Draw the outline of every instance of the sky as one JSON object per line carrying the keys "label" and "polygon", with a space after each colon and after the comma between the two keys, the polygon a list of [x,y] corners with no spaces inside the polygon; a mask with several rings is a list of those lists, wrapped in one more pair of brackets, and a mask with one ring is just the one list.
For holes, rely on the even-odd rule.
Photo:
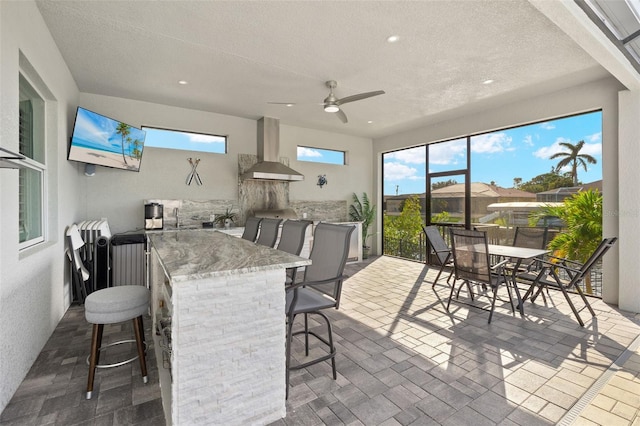
{"label": "sky", "polygon": [[[549,159],[553,154],[565,150],[559,143],[566,142],[574,144],[584,139],[585,144],[580,153],[588,154],[594,157],[598,163],[593,165],[589,164],[587,173],[583,168],[578,168],[578,180],[587,183],[602,179],[602,113],[599,111],[500,131],[472,137],[471,144],[471,181],[489,183],[493,181],[499,186],[511,189],[514,185],[514,178],[521,178],[523,184],[538,175],[549,172],[561,159]],[[389,195],[425,192],[426,168],[424,146],[390,153],[384,155],[384,194]],[[438,144],[430,148],[430,160],[429,169],[432,173],[466,168],[466,138]],[[453,177],[459,183],[463,183],[463,176]],[[570,171],[566,168],[560,171]]]}
{"label": "sky", "polygon": [[145,147],[153,147],[175,149],[214,153],[226,153],[226,137],[222,136],[211,135],[176,131],[143,127],[146,132]]}

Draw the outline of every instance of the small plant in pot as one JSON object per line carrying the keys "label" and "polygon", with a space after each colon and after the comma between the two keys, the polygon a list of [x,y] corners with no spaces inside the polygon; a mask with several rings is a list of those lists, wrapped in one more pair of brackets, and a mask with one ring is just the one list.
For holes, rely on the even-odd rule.
{"label": "small plant in pot", "polygon": [[349,216],[352,221],[362,222],[362,236],[363,258],[368,258],[370,247],[367,243],[368,239],[374,234],[371,231],[371,226],[375,218],[376,210],[376,206],[371,204],[369,199],[366,193],[363,193],[361,200],[355,192],[353,195],[353,204],[350,205],[349,212]]}
{"label": "small plant in pot", "polygon": [[223,227],[228,228],[232,226],[237,217],[236,213],[230,212],[232,211],[228,208],[227,208],[225,213],[217,215],[216,214],[215,222],[221,227]]}

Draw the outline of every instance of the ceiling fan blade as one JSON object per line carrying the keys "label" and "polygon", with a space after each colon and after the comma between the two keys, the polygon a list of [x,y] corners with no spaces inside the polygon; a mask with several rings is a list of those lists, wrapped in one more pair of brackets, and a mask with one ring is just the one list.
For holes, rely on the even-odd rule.
{"label": "ceiling fan blade", "polygon": [[346,98],[339,99],[335,102],[339,105],[364,99],[384,94],[386,93],[382,90],[378,90],[380,91],[375,91],[363,93],[358,94],[345,97]]}
{"label": "ceiling fan blade", "polygon": [[348,123],[348,120],[346,114],[340,109],[335,113],[338,117],[344,124]]}

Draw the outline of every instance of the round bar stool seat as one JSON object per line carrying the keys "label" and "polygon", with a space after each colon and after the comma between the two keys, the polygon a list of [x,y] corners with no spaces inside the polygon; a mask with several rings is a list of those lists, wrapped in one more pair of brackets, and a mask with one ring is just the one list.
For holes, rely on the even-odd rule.
{"label": "round bar stool seat", "polygon": [[[91,399],[96,368],[103,368],[120,366],[139,358],[143,381],[144,383],[148,382],[145,354],[144,331],[141,317],[148,311],[150,295],[147,287],[136,285],[125,285],[102,289],[92,293],[85,299],[85,319],[93,325],[91,352],[89,356],[89,374],[86,398]],[[136,339],[138,356],[126,361],[110,365],[100,365],[99,360],[104,324],[113,324],[122,322],[132,320]],[[113,343],[104,347],[121,343],[130,342],[130,340]]]}

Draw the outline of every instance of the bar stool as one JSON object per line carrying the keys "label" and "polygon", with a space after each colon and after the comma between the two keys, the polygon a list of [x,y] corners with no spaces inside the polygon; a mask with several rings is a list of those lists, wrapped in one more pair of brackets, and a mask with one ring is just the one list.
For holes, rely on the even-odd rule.
{"label": "bar stool", "polygon": [[[146,287],[137,285],[124,285],[99,290],[92,293],[85,299],[85,319],[93,325],[91,352],[87,360],[89,371],[86,398],[91,400],[96,368],[107,368],[120,366],[132,362],[139,357],[143,383],[148,382],[145,352],[144,331],[142,321],[142,317],[147,311],[149,304],[149,291]],[[103,328],[105,324],[112,324],[127,321],[132,319],[134,328],[138,355],[128,360],[112,364],[99,364],[100,351],[108,347],[124,343],[134,342],[134,340],[123,340],[102,346],[102,340]]]}

